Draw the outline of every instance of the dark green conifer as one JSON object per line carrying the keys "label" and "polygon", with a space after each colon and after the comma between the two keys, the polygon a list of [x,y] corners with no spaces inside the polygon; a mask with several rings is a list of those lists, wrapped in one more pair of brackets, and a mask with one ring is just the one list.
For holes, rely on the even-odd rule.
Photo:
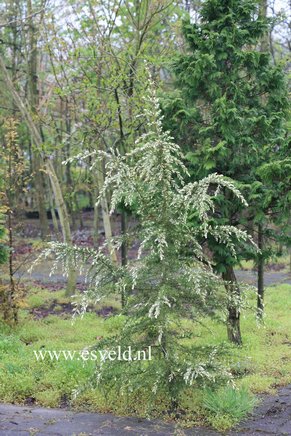
{"label": "dark green conifer", "polygon": [[[189,47],[187,54],[180,55],[174,65],[178,90],[164,104],[167,126],[175,136],[176,141],[187,148],[192,177],[197,180],[211,173],[216,172],[232,178],[243,192],[250,206],[247,214],[231,193],[223,198],[219,215],[212,217],[218,222],[228,222],[236,226],[245,226],[250,229],[266,222],[266,216],[271,206],[270,200],[272,196],[258,174],[258,168],[269,160],[284,147],[286,134],[284,122],[288,103],[284,73],[281,65],[272,65],[270,54],[258,48],[263,37],[268,28],[268,21],[260,13],[258,2],[251,0],[208,0],[203,3],[201,11],[201,19],[198,24],[184,23],[183,31]],[[221,272],[225,280],[233,282],[229,289],[233,290],[236,297],[240,295],[233,268],[237,261],[225,246],[224,250],[214,239],[210,245],[217,271]],[[239,310],[230,304],[229,315],[228,336],[231,341],[241,344],[241,337],[239,329]],[[252,255],[247,247],[241,247],[241,259]]]}

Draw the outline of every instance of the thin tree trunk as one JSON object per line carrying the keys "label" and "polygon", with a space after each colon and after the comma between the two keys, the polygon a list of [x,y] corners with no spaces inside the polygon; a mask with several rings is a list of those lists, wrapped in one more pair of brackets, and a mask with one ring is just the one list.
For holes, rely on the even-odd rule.
{"label": "thin tree trunk", "polygon": [[34,158],[35,184],[35,188],[39,215],[41,234],[43,240],[47,239],[49,233],[49,229],[45,199],[45,194],[44,179],[43,175],[40,170],[41,170],[41,164],[40,159],[36,151]]}
{"label": "thin tree trunk", "polygon": [[[264,258],[262,254],[258,254],[258,271],[257,294],[257,315],[260,319],[263,315],[264,307]],[[270,52],[270,36],[268,31],[265,31],[261,39],[260,50],[262,52]],[[267,12],[268,4],[267,0],[260,0],[259,7],[260,17],[265,20],[267,17]],[[258,247],[261,251],[263,248],[263,226],[260,222],[258,225]],[[266,96],[262,94],[261,98],[264,103],[266,100]]]}
{"label": "thin tree trunk", "polygon": [[[262,254],[258,254],[258,276],[257,297],[257,317],[262,318],[264,310],[264,258]],[[264,247],[263,232],[263,226],[262,224],[258,224],[258,248],[262,251]]]}
{"label": "thin tree trunk", "polygon": [[[127,264],[127,243],[125,239],[127,231],[127,215],[126,211],[122,210],[121,215],[121,234],[123,238],[123,241],[121,247],[121,262],[122,266],[126,266]],[[122,308],[124,308],[126,303],[126,296],[124,291],[122,288],[121,298],[121,302]]]}
{"label": "thin tree trunk", "polygon": [[[29,48],[28,71],[28,86],[29,94],[28,92],[30,107],[34,115],[37,115],[38,95],[37,59],[37,46],[36,35],[32,15],[32,7],[31,0],[27,0],[27,12],[30,17],[29,22]],[[40,172],[41,168],[41,158],[37,149],[34,154],[33,163],[35,175],[35,185],[37,202],[38,206],[41,234],[42,239],[46,239],[48,235],[49,231],[46,207],[45,197],[44,178],[42,173]]]}
{"label": "thin tree trunk", "polygon": [[[46,159],[46,166],[48,174],[50,179],[59,216],[62,232],[64,242],[68,244],[68,245],[72,245],[72,239],[69,218],[66,205],[63,197],[61,187],[57,177],[52,163],[50,160]],[[66,291],[66,295],[69,296],[73,294],[75,289],[76,285],[77,274],[75,269],[72,265],[68,275]]]}
{"label": "thin tree trunk", "polygon": [[16,298],[16,288],[14,279],[13,256],[13,242],[12,219],[12,212],[10,209],[8,212],[8,231],[9,253],[8,263],[9,265],[9,284],[6,291],[4,291],[3,302],[3,309],[4,307],[3,314],[4,320],[10,324],[14,322],[15,325],[18,321],[18,314],[15,300]]}
{"label": "thin tree trunk", "polygon": [[[77,230],[78,209],[76,195],[74,188],[71,171],[71,164],[69,161],[65,166],[65,175],[66,187],[67,185],[66,191],[69,195],[68,196],[67,204],[72,220],[72,229]],[[66,133],[65,144],[65,155],[67,160],[70,156],[70,152],[71,130],[71,115],[70,111],[69,102],[66,98],[65,103],[64,112]]]}
{"label": "thin tree trunk", "polygon": [[[127,243],[126,239],[127,227],[127,212],[122,209],[121,214],[121,234],[122,238],[121,253],[121,262],[122,266],[127,266]],[[120,148],[122,153],[125,154],[126,152],[126,147],[124,134],[123,127],[123,123],[121,107],[118,94],[118,90],[116,87],[115,92],[115,99],[118,106],[119,132],[120,130]],[[133,68],[130,73],[130,84],[128,92],[128,96],[131,98],[133,94],[133,87],[134,81],[135,69]],[[122,290],[121,297],[121,303],[123,309],[126,303],[126,296],[124,290]],[[129,108],[130,118],[132,118],[131,107],[130,103]]]}
{"label": "thin tree trunk", "polygon": [[84,225],[82,213],[82,209],[80,208],[78,199],[77,192],[73,192],[72,194],[71,205],[71,213],[73,224],[73,229],[76,230],[78,229],[78,220],[79,222],[79,227],[81,231],[84,227]]}
{"label": "thin tree trunk", "polygon": [[[261,39],[260,50],[260,51],[265,52],[269,52],[270,50],[270,46],[269,33],[267,29]],[[267,17],[267,12],[268,4],[267,0],[260,0],[259,5],[259,10],[260,16],[262,19],[266,19]]]}
{"label": "thin tree trunk", "polygon": [[[12,200],[11,196],[12,188],[11,184],[12,182],[12,171],[13,171],[11,159],[11,149],[9,152],[9,167],[8,171],[9,177],[8,205],[8,229],[9,251],[9,256],[8,260],[9,264],[9,286],[5,297],[4,293],[4,319],[10,322],[14,319],[14,323],[17,323],[18,319],[17,308],[15,302],[15,283],[14,279],[13,256],[13,245],[12,208]],[[17,60],[17,28],[14,22],[11,26],[13,37],[12,60],[12,66],[11,70],[12,78],[12,83],[16,80]],[[17,9],[16,4],[11,3],[12,7],[12,14],[15,20],[17,19]],[[13,114],[15,117],[16,107],[14,100],[12,102]]]}
{"label": "thin tree trunk", "polygon": [[[112,238],[112,230],[111,223],[108,206],[106,197],[103,195],[100,202],[101,206],[102,215],[105,234],[106,240],[108,241],[108,245],[110,253],[110,256],[113,262],[117,263],[117,258],[116,251],[111,242],[110,242]],[[101,192],[104,184],[104,178],[103,173],[102,162],[98,162],[97,173],[97,183],[99,191],[100,192]]]}
{"label": "thin tree trunk", "polygon": [[237,345],[241,345],[242,341],[240,327],[240,310],[238,305],[240,298],[240,291],[234,271],[232,266],[226,265],[226,271],[222,275],[223,279],[225,282],[225,286],[228,293],[228,298],[229,298],[227,307],[228,311],[227,328],[227,332],[229,341]]}
{"label": "thin tree trunk", "polygon": [[[122,211],[121,216],[121,233],[124,239],[127,231],[127,215],[126,211]],[[121,260],[122,266],[126,266],[127,264],[127,246],[126,241],[123,241],[121,248]]]}
{"label": "thin tree trunk", "polygon": [[12,154],[13,152],[12,145],[10,142],[9,150],[8,173],[8,179],[9,187],[7,196],[8,202],[8,226],[9,248],[9,287],[7,293],[7,297],[5,302],[4,319],[9,322],[13,320],[15,324],[18,321],[16,303],[15,305],[16,291],[14,278],[13,257],[13,226],[12,222],[13,206],[13,199],[12,194],[13,190],[13,186],[12,174],[14,170],[12,162]]}
{"label": "thin tree trunk", "polygon": [[9,321],[11,321],[11,313],[12,311],[12,316],[14,323],[18,323],[18,317],[15,299],[16,297],[16,291],[14,278],[13,259],[13,243],[12,220],[12,212],[10,208],[8,214],[9,238],[9,283],[10,281],[7,303],[8,304],[7,311],[9,313],[8,318]]}
{"label": "thin tree trunk", "polygon": [[98,246],[98,242],[99,232],[98,234],[99,226],[99,204],[96,203],[96,199],[98,198],[98,190],[95,186],[94,191],[94,208],[93,227],[93,243],[95,248],[99,247]]}
{"label": "thin tree trunk", "polygon": [[49,196],[49,201],[51,214],[52,218],[53,226],[55,233],[56,237],[58,238],[59,233],[59,229],[57,217],[55,211],[54,203],[51,191],[49,186],[48,192]]}

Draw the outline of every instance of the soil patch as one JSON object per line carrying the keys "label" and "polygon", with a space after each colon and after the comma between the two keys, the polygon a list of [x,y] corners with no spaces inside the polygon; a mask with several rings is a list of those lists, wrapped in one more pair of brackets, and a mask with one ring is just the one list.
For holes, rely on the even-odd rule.
{"label": "soil patch", "polygon": [[[58,302],[55,298],[49,305],[42,305],[36,308],[30,309],[29,313],[33,315],[34,319],[41,319],[45,318],[50,315],[57,315],[63,317],[71,316],[73,312],[74,306],[71,302],[66,303],[62,303]],[[95,312],[97,316],[105,317],[105,318],[113,315],[117,313],[117,309],[112,306],[106,306],[96,309],[93,305],[89,305],[86,312]]]}

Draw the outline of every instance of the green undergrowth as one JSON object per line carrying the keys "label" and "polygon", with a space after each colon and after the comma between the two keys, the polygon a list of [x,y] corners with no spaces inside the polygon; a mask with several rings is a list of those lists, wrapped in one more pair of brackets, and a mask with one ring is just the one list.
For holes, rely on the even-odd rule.
{"label": "green undergrowth", "polygon": [[[32,287],[21,304],[19,326],[12,328],[0,323],[0,401],[21,404],[31,403],[47,407],[69,406],[77,410],[84,410],[104,412],[113,412],[120,415],[134,415],[145,417],[149,415],[146,393],[138,389],[130,395],[112,391],[104,391],[88,386],[75,397],[73,393],[76,388],[83,386],[94,372],[95,361],[69,360],[64,359],[37,361],[33,351],[56,350],[73,350],[80,351],[117,331],[123,323],[123,316],[112,316],[110,310],[119,311],[120,302],[113,296],[73,323],[71,316],[65,309],[70,301],[65,296],[63,291],[50,291]],[[234,378],[235,388],[231,386],[207,389],[194,385],[186,388],[180,400],[178,412],[173,413],[168,398],[161,393],[153,400],[150,413],[152,417],[162,417],[168,420],[178,420],[182,425],[187,426],[206,424],[223,431],[238,423],[254,407],[256,394],[274,393],[277,386],[291,383],[291,328],[290,307],[291,285],[281,285],[266,289],[266,316],[263,325],[257,325],[252,312],[246,313],[242,320],[243,347],[238,348],[227,345],[225,327],[207,319],[201,324],[193,324],[188,320],[183,321],[189,331],[189,338],[184,340],[185,344],[201,346],[217,346],[224,343],[228,346],[227,363]],[[54,314],[42,317],[48,308],[54,308]],[[104,312],[105,316],[97,315],[98,311]]]}

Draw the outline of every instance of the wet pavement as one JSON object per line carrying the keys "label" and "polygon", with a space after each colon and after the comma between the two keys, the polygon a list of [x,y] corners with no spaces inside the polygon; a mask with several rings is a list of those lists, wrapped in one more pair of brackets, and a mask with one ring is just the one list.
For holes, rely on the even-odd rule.
{"label": "wet pavement", "polygon": [[[222,434],[208,428],[194,428],[183,430],[170,424],[160,422],[134,418],[118,417],[108,414],[74,412],[66,410],[37,408],[0,404],[0,436],[12,436],[89,436],[101,435],[112,436],[124,436],[135,435],[140,436],[155,435],[160,436],[164,435],[183,436],[193,435],[202,436],[215,436]],[[240,425],[237,429],[224,433],[228,436],[243,435],[247,436],[256,435],[261,436],[266,435],[291,435],[291,384],[289,386],[279,389],[277,395],[265,396],[260,406],[255,409],[253,415]]]}

